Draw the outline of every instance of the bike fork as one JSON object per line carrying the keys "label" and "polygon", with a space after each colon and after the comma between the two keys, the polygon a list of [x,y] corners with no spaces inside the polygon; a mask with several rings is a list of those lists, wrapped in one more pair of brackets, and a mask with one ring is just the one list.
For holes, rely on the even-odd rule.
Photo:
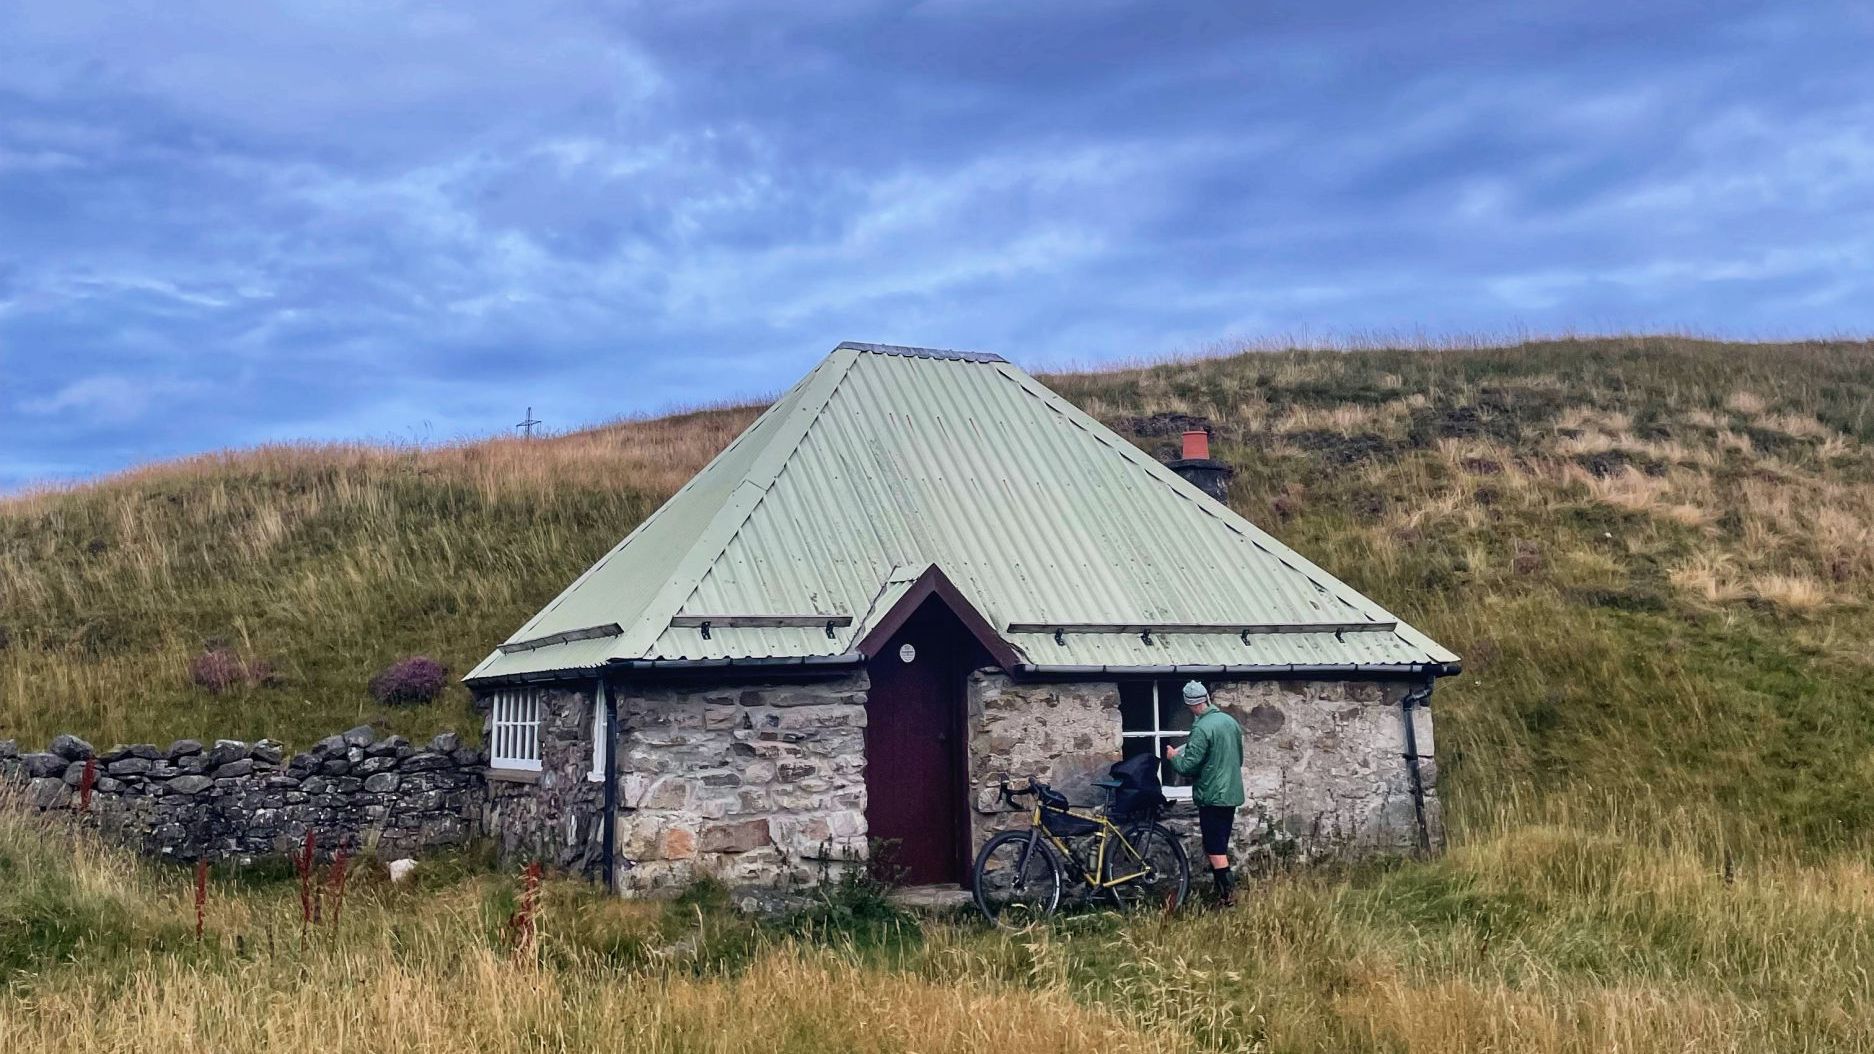
{"label": "bike fork", "polygon": [[1018,859],[1017,872],[1014,888],[1017,893],[1024,889],[1026,880],[1026,869],[1031,855],[1035,850],[1040,836],[1035,830],[1031,829],[1023,850]]}

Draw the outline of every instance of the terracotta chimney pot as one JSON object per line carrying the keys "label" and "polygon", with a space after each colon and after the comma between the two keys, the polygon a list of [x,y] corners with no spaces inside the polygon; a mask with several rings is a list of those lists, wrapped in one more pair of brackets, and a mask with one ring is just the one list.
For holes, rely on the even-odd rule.
{"label": "terracotta chimney pot", "polygon": [[1208,460],[1210,456],[1208,431],[1200,429],[1186,430],[1182,435],[1182,460]]}

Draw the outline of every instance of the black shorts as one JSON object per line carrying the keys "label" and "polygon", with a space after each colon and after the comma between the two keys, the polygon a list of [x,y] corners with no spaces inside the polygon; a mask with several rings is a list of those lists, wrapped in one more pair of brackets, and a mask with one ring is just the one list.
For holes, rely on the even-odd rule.
{"label": "black shorts", "polygon": [[1199,805],[1197,809],[1203,848],[1206,855],[1227,855],[1237,807]]}

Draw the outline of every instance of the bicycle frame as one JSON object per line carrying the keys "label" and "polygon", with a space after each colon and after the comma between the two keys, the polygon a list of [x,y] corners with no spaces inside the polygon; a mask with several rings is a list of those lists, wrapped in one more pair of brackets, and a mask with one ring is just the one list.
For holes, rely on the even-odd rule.
{"label": "bicycle frame", "polygon": [[[1144,859],[1119,827],[1104,815],[1066,810],[1056,810],[1079,819],[1096,824],[1098,829],[1095,833],[1083,836],[1061,836],[1048,829],[1044,823],[1042,804],[1037,800],[1030,810],[1030,838],[1018,863],[1018,874],[1025,874],[1028,859],[1038,841],[1044,838],[1065,862],[1071,864],[1082,882],[1093,891],[1106,890],[1135,881],[1152,874],[1155,869]],[[1107,853],[1115,841],[1130,858],[1137,869],[1108,879],[1102,877],[1109,870]],[[1084,867],[1068,841],[1068,837],[1098,838],[1091,870]]]}

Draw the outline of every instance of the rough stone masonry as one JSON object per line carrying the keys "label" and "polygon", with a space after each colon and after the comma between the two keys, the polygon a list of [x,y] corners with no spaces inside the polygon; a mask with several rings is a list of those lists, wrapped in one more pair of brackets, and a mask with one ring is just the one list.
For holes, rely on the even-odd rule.
{"label": "rough stone masonry", "polygon": [[705,872],[735,884],[810,883],[866,857],[867,841],[864,739],[867,681],[863,669],[829,681],[647,686],[620,692],[619,823],[620,886],[633,891],[670,890]]}
{"label": "rough stone masonry", "polygon": [[[14,783],[29,806],[73,810],[90,761],[95,775],[89,809],[103,831],[150,854],[186,860],[292,852],[311,830],[321,848],[405,854],[492,835],[508,858],[539,858],[560,868],[603,877],[604,784],[594,771],[592,691],[554,689],[541,693],[540,772],[489,771],[483,754],[446,733],[421,746],[358,727],[289,757],[272,741],[122,746],[100,753],[75,736],[58,736],[45,751],[25,753],[0,740],[0,783]],[[738,885],[811,884],[866,857],[866,675],[862,670],[814,681],[647,682],[613,686],[617,725],[615,858],[619,888],[638,893],[674,891],[704,873]],[[1403,745],[1403,682],[1263,680],[1212,683],[1214,699],[1244,727],[1246,806],[1237,826],[1238,852],[1302,857],[1414,847],[1417,819]],[[1024,682],[987,668],[971,675],[967,686],[969,815],[975,845],[1024,817],[1000,808],[997,782],[1034,774],[1085,805],[1103,800],[1093,784],[1121,754],[1120,686],[1113,682]],[[1436,843],[1439,820],[1430,715],[1413,710],[1428,827]],[[1187,808],[1173,811],[1173,826],[1190,826]]]}
{"label": "rough stone masonry", "polygon": [[[1417,815],[1405,753],[1401,700],[1411,686],[1401,681],[1255,680],[1211,683],[1214,702],[1238,721],[1244,734],[1243,774],[1247,801],[1235,829],[1235,851],[1240,859],[1257,853],[1310,858],[1349,852],[1411,850],[1418,842]],[[1034,774],[1080,804],[1100,804],[1104,795],[1093,785],[1120,756],[1121,724],[1118,684],[1111,682],[1017,682],[995,669],[972,673],[967,687],[973,835],[978,846],[996,831],[1025,822],[1024,815],[1002,808],[997,784]],[[1411,711],[1419,753],[1428,832],[1434,844],[1442,840],[1430,713],[1422,708]],[[1198,852],[1192,809],[1172,808],[1167,822],[1186,831],[1189,852]]]}
{"label": "rough stone masonry", "polygon": [[151,855],[183,860],[254,857],[297,850],[310,830],[320,852],[329,853],[340,847],[389,855],[464,843],[478,828],[485,797],[481,752],[445,732],[419,747],[397,736],[379,737],[367,726],[324,738],[307,751],[287,757],[278,743],[180,740],[163,749],[149,744],[118,746],[101,753],[74,735],[57,735],[45,751],[22,753],[14,741],[0,741],[0,782],[18,785],[28,805],[43,810],[75,810],[80,804],[88,764],[93,772],[88,811],[105,834]]}

